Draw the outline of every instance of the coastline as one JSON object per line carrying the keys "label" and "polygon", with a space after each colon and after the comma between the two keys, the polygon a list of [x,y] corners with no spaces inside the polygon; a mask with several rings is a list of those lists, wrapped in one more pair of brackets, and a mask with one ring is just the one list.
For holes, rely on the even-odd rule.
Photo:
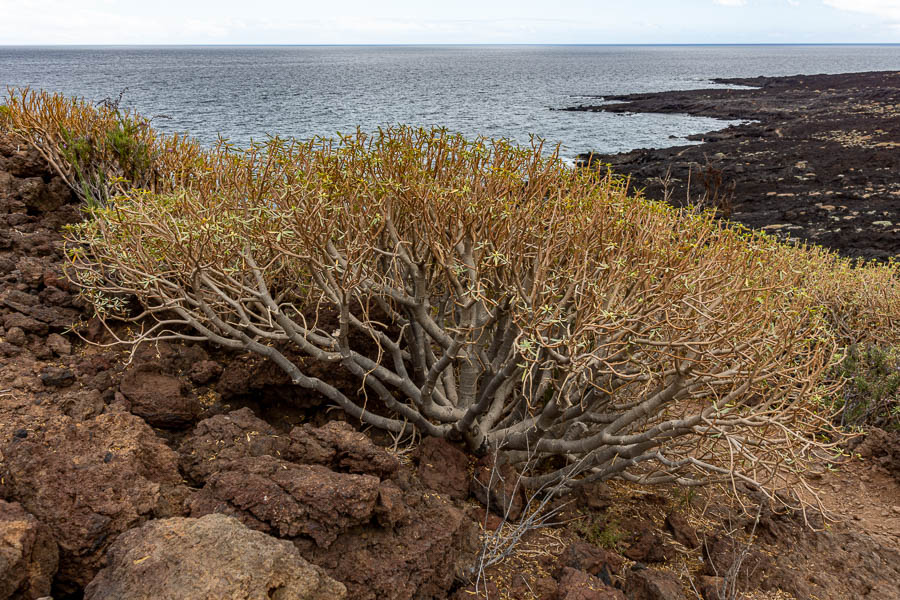
{"label": "coastline", "polygon": [[572,106],[560,110],[588,112],[683,114],[750,121],[690,138],[702,144],[655,149],[640,149],[618,154],[579,154],[581,164],[609,164],[614,171],[631,177],[633,185],[655,200],[667,197],[676,204],[701,197],[706,191],[730,198],[730,219],[748,226],[765,230],[780,237],[825,246],[848,256],[881,260],[900,256],[900,111],[900,72],[889,71],[826,75],[716,79],[713,83],[738,85],[746,88],[705,89],[603,97],[608,104]]}

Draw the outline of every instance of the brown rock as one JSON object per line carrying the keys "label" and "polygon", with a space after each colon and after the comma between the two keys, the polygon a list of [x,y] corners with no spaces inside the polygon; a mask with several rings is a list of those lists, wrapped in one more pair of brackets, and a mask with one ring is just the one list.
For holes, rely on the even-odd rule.
{"label": "brown rock", "polygon": [[372,526],[357,528],[342,534],[327,549],[316,545],[311,541],[295,540],[303,556],[323,568],[334,578],[347,586],[348,597],[358,600],[399,600],[435,598],[445,598],[454,582],[465,580],[472,575],[479,544],[478,527],[444,498],[431,494],[419,497],[407,496],[406,503],[410,508],[410,515],[401,525],[392,529]]}
{"label": "brown rock", "polygon": [[238,459],[228,464],[227,468],[210,476],[206,485],[191,503],[191,516],[199,516],[213,512],[223,512],[237,517],[250,527],[282,537],[308,536],[319,545],[328,546],[343,532],[353,527],[369,522],[373,517],[379,495],[379,480],[374,476],[336,473],[321,465],[299,465],[267,456],[259,456]]}
{"label": "brown rock", "polygon": [[93,389],[71,389],[56,395],[56,402],[64,414],[78,421],[83,421],[94,418],[102,413],[106,406],[99,390]]}
{"label": "brown rock", "polygon": [[31,333],[42,336],[48,334],[49,328],[46,323],[43,323],[26,315],[16,312],[6,314],[3,321],[5,328],[9,330],[17,328],[25,332]]}
{"label": "brown rock", "polygon": [[53,352],[59,356],[66,356],[71,354],[72,348],[71,343],[64,337],[56,333],[51,333],[47,339],[47,345]]}
{"label": "brown rock", "polygon": [[518,519],[525,505],[524,493],[519,482],[519,475],[512,466],[505,464],[495,466],[493,457],[487,456],[479,460],[476,466],[475,475],[470,487],[472,494],[483,504],[496,514],[511,520]]}
{"label": "brown rock", "polygon": [[185,383],[179,378],[150,370],[136,369],[125,373],[120,384],[120,390],[129,402],[130,412],[143,418],[150,424],[158,427],[177,428],[186,426],[196,421],[202,409],[196,398],[188,394]]}
{"label": "brown rock", "polygon": [[198,385],[204,385],[217,378],[222,374],[223,370],[222,366],[217,362],[209,360],[204,360],[193,364],[190,369],[189,373],[189,377],[192,382]]}
{"label": "brown rock", "polygon": [[0,448],[5,460],[0,466],[0,495],[15,500],[48,527],[60,548],[60,565],[58,580],[64,590],[70,591],[86,585],[97,571],[106,548],[118,534],[151,518],[163,503],[165,488],[181,484],[175,453],[168,448],[141,419],[126,413],[102,414],[90,421],[78,422],[68,417],[56,417],[29,431],[27,437],[2,440]]}
{"label": "brown rock", "polygon": [[495,531],[504,525],[503,519],[484,507],[485,506],[471,506],[466,509],[466,513],[470,518],[481,526],[485,531]]}
{"label": "brown rock", "polygon": [[457,500],[464,500],[469,494],[471,476],[468,471],[469,460],[467,455],[447,441],[436,437],[426,437],[417,448],[418,462],[418,474],[421,481],[427,487]]}
{"label": "brown rock", "polygon": [[666,516],[665,523],[666,527],[672,534],[676,541],[691,549],[699,547],[699,542],[696,531],[688,522],[684,515],[676,512],[672,512]]}
{"label": "brown rock", "polygon": [[53,366],[47,366],[42,369],[40,375],[40,379],[44,386],[51,387],[63,387],[71,385],[75,380],[75,374],[69,369],[63,367]]}
{"label": "brown rock", "polygon": [[19,327],[14,326],[9,329],[6,334],[6,340],[11,344],[18,346],[24,346],[27,342],[27,338],[23,330]]}
{"label": "brown rock", "polygon": [[72,192],[60,178],[56,177],[49,184],[45,184],[42,177],[31,177],[18,180],[14,185],[16,196],[25,204],[30,211],[39,212],[50,212],[57,209],[68,202],[72,200]]}
{"label": "brown rock", "polygon": [[685,600],[684,590],[679,579],[673,573],[649,569],[630,570],[625,582],[624,591],[629,600]]}
{"label": "brown rock", "polygon": [[85,600],[156,600],[161,599],[202,600],[339,600],[346,597],[345,587],[328,576],[320,569],[306,562],[292,544],[246,528],[235,519],[222,515],[208,515],[199,519],[176,518],[154,521],[122,534],[110,548],[107,558],[107,565],[85,589]]}
{"label": "brown rock", "polygon": [[475,584],[471,584],[456,591],[452,597],[452,600],[488,600],[501,598],[501,593],[496,583],[491,581]]}
{"label": "brown rock", "polygon": [[47,528],[28,513],[18,503],[8,503],[0,500],[0,599],[33,600],[50,594],[51,583],[58,567],[58,549]]}
{"label": "brown rock", "polygon": [[612,578],[623,566],[624,560],[617,554],[583,541],[575,541],[568,546],[559,556],[560,565],[588,573],[593,576],[598,577],[607,585],[612,585]]}
{"label": "brown rock", "polygon": [[7,158],[4,162],[4,170],[8,171],[11,175],[17,178],[26,178],[47,175],[49,171],[47,163],[38,152],[29,146],[24,146],[17,144],[10,144],[11,150]]}
{"label": "brown rock", "polygon": [[404,503],[402,490],[393,483],[389,481],[382,483],[379,489],[378,500],[375,511],[379,524],[385,527],[393,527],[404,521],[408,515],[408,509]]}
{"label": "brown rock", "polygon": [[596,511],[601,511],[606,509],[612,505],[614,500],[610,489],[607,484],[600,482],[593,482],[579,487],[576,492],[576,498],[579,504],[589,509]]}
{"label": "brown rock", "polygon": [[46,261],[34,256],[23,256],[16,261],[16,269],[18,272],[18,277],[19,281],[33,288],[37,288],[42,283],[43,275],[46,265]]}
{"label": "brown rock", "polygon": [[701,576],[696,584],[703,599],[704,600],[721,600],[725,591],[725,579],[721,577],[705,576]]}
{"label": "brown rock", "polygon": [[287,459],[297,462],[321,464],[340,471],[374,475],[380,478],[390,478],[399,468],[399,460],[382,448],[376,445],[364,434],[357,431],[348,423],[341,421],[332,421],[319,428],[306,424],[294,428],[290,434],[290,444],[286,454]]}
{"label": "brown rock", "polygon": [[668,554],[666,546],[664,545],[662,537],[655,531],[649,527],[644,527],[634,536],[634,540],[623,554],[626,557],[637,562],[654,563],[667,561]]}
{"label": "brown rock", "polygon": [[620,591],[606,585],[599,579],[585,572],[569,567],[564,567],[559,578],[556,600],[625,600],[625,596]]}
{"label": "brown rock", "polygon": [[863,458],[868,459],[884,468],[893,475],[895,479],[900,480],[900,431],[889,432],[876,428],[872,428],[864,440],[855,451],[860,454]]}
{"label": "brown rock", "polygon": [[266,422],[257,418],[248,407],[223,415],[217,415],[200,421],[179,448],[180,464],[187,476],[199,484],[205,482],[210,475],[220,470],[227,469],[231,462],[240,458],[266,455],[283,457],[290,440],[285,436],[278,436],[275,430]]}

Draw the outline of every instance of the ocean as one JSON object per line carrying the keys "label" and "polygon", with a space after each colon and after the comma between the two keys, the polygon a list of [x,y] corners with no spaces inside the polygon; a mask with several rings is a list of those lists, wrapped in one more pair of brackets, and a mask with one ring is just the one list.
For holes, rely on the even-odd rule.
{"label": "ocean", "polygon": [[401,123],[444,127],[472,136],[485,136],[527,143],[533,134],[561,147],[567,158],[588,150],[605,153],[684,144],[686,136],[722,128],[723,121],[679,115],[615,114],[551,111],[561,107],[598,102],[593,96],[711,87],[710,78],[790,75],[900,69],[900,45],[758,46],[340,46],[32,47],[0,47],[0,88],[29,86],[97,100],[114,96],[127,87],[122,105],[153,117],[160,130],[186,132],[209,144],[221,135],[240,145],[272,134],[305,138]]}

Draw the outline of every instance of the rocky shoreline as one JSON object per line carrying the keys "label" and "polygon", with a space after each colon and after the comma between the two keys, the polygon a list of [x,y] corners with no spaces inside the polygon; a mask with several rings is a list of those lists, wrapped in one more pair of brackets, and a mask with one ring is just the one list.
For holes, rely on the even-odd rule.
{"label": "rocky shoreline", "polygon": [[572,111],[626,113],[643,112],[687,114],[749,122],[689,138],[702,144],[659,149],[643,149],[612,155],[586,153],[579,156],[582,163],[609,164],[615,172],[630,176],[634,187],[644,189],[647,197],[681,203],[708,195],[724,206],[726,215],[735,221],[782,237],[822,245],[848,256],[883,259],[900,255],[900,72],[873,72],[845,74],[713,80],[717,83],[746,87],[726,89],[706,89],[603,97],[604,104],[575,106],[562,109]]}

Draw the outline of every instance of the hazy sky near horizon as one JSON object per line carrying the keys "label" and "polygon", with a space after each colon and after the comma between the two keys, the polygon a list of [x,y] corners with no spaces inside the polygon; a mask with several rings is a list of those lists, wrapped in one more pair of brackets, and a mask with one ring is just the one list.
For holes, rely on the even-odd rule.
{"label": "hazy sky near horizon", "polygon": [[700,43],[900,43],[900,0],[567,0],[561,5],[543,0],[452,0],[443,3],[424,0],[314,0],[78,0],[0,0],[0,45],[42,44],[410,44],[433,43],[583,43],[587,44]]}

